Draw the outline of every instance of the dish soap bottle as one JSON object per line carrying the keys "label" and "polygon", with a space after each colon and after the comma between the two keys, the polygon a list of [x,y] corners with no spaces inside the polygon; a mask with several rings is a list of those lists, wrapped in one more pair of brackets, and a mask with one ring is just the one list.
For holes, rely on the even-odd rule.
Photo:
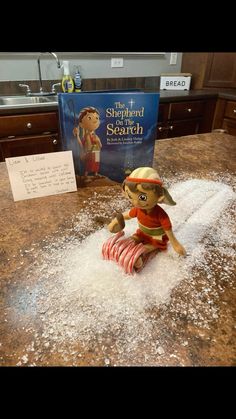
{"label": "dish soap bottle", "polygon": [[74,79],[75,92],[81,92],[82,84],[82,80],[81,75],[78,68],[77,68]]}
{"label": "dish soap bottle", "polygon": [[69,67],[69,61],[63,61],[62,67],[64,68],[64,74],[62,80],[62,88],[63,92],[68,93],[70,93],[74,91],[74,83],[73,79],[70,74]]}

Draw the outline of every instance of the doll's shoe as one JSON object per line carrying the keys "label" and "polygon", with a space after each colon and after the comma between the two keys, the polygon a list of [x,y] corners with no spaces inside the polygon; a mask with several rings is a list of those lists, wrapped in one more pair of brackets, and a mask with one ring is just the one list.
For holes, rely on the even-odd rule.
{"label": "doll's shoe", "polygon": [[137,272],[137,273],[141,271],[148,262],[156,256],[159,251],[157,248],[156,250],[154,250],[148,253],[141,255],[143,263],[141,267],[139,268],[135,268],[134,266],[135,272]]}

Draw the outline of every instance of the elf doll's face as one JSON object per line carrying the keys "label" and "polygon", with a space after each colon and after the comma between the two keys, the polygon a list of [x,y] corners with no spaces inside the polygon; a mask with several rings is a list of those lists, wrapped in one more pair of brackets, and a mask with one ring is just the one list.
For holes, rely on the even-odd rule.
{"label": "elf doll's face", "polygon": [[100,124],[100,120],[99,115],[95,112],[88,112],[83,118],[79,125],[86,130],[90,131],[88,132],[94,131],[98,128]]}
{"label": "elf doll's face", "polygon": [[143,189],[141,185],[139,184],[138,184],[135,191],[131,191],[127,185],[125,185],[124,189],[125,195],[134,207],[146,210],[151,210],[157,203],[161,201],[161,197],[159,196],[158,195],[155,189]]}

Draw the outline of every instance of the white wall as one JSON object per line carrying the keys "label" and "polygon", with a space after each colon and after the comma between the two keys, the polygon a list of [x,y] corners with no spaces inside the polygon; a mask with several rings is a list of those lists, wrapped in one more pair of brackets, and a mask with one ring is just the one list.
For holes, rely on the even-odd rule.
{"label": "white wall", "polygon": [[[60,60],[69,60],[71,76],[73,76],[77,67],[79,67],[82,77],[87,79],[90,78],[135,77],[159,76],[163,72],[179,72],[181,68],[182,57],[182,53],[178,53],[176,65],[170,65],[170,53],[166,53],[162,55],[147,53],[139,54],[131,53],[121,53],[117,54],[107,53],[72,53],[58,52],[57,55]],[[0,81],[29,80],[38,80],[38,73],[37,58],[40,53],[14,53],[0,53]],[[60,79],[63,74],[63,70],[57,68],[56,61],[47,53],[41,54],[41,72],[43,80],[47,80]],[[111,68],[111,57],[122,57],[124,60],[124,68]]]}

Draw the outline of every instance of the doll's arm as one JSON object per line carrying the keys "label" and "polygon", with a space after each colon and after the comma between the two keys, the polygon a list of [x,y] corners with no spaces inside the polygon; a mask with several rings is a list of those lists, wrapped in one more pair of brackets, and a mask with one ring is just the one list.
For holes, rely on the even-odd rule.
{"label": "doll's arm", "polygon": [[101,149],[102,148],[102,144],[99,137],[96,135],[97,144],[100,148]]}
{"label": "doll's arm", "polygon": [[73,135],[76,137],[77,136],[78,132],[79,131],[77,127],[74,127],[73,130]]}
{"label": "doll's arm", "polygon": [[110,232],[115,233],[116,233],[124,229],[125,225],[125,221],[123,220],[127,220],[131,218],[129,215],[129,212],[124,212],[126,213],[121,214],[123,213],[116,214],[118,215],[108,224],[108,228]]}
{"label": "doll's arm", "polygon": [[186,255],[186,251],[184,247],[179,243],[172,230],[173,229],[168,229],[170,230],[165,230],[165,232],[169,239],[171,244],[176,252],[181,255],[185,256]]}
{"label": "doll's arm", "polygon": [[83,148],[83,145],[79,135],[79,130],[76,126],[73,130],[73,134],[76,138],[77,136],[77,140],[80,147]]}

